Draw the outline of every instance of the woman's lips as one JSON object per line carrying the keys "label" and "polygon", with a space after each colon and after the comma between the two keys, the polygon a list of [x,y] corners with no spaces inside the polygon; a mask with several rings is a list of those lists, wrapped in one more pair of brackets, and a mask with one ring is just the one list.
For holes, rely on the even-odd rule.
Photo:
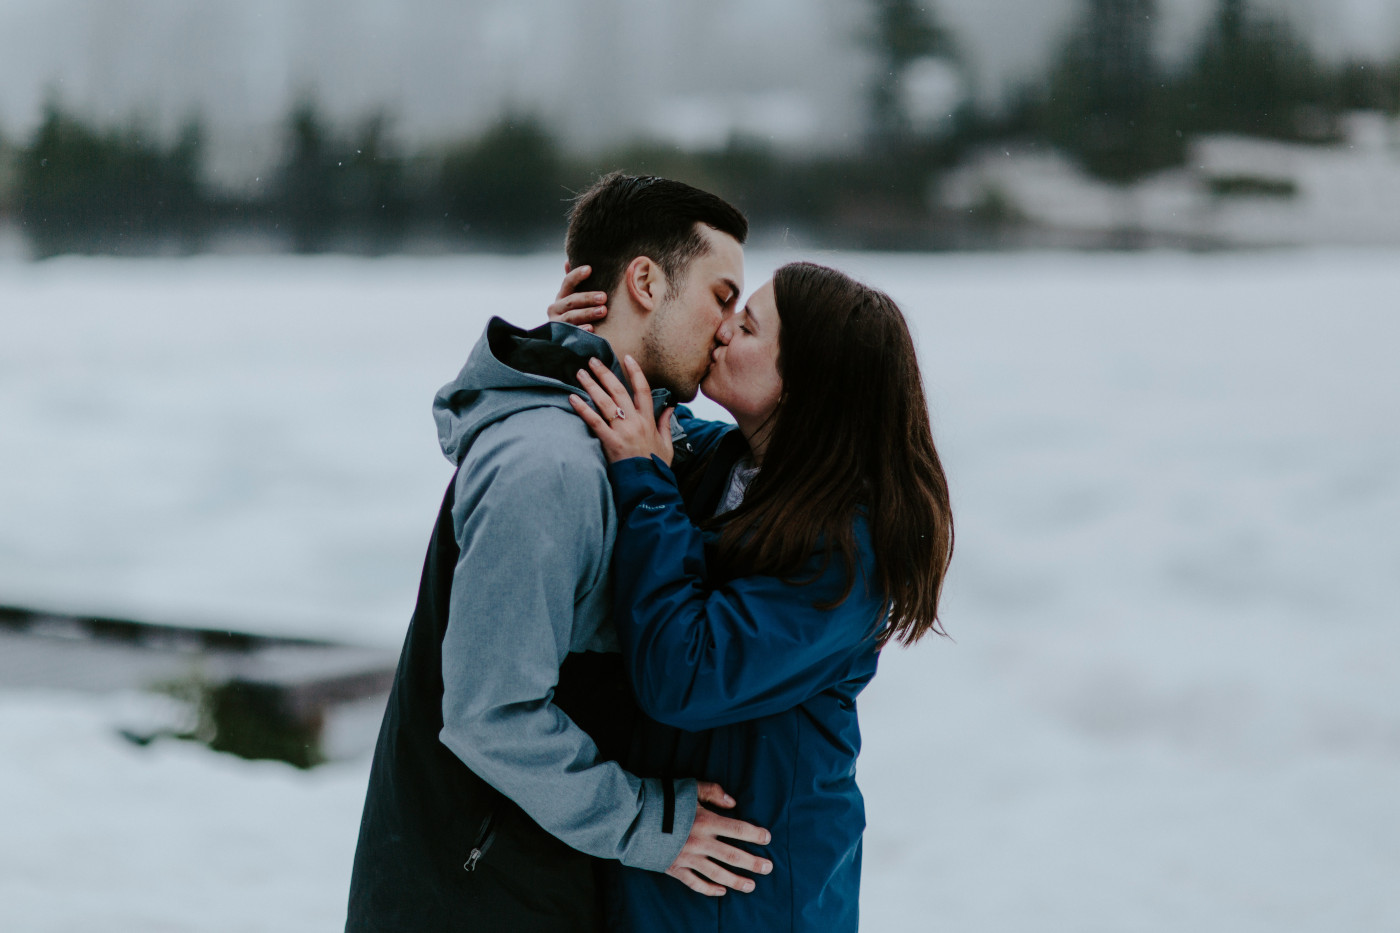
{"label": "woman's lips", "polygon": [[718,350],[712,351],[710,364],[707,365],[702,381],[710,379],[719,361],[717,356]]}

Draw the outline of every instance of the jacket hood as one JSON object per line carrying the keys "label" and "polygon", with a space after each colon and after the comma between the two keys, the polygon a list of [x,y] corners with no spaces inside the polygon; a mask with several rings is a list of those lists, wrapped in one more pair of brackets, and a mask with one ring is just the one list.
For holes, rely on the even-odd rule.
{"label": "jacket hood", "polygon": [[[456,465],[479,433],[492,424],[521,411],[545,407],[561,408],[574,414],[567,397],[575,393],[592,403],[576,382],[575,373],[594,357],[601,359],[619,378],[623,378],[620,363],[610,344],[601,337],[571,325],[553,322],[528,331],[497,317],[491,319],[457,377],[438,391],[432,407],[443,454]],[[653,407],[659,412],[670,395],[663,389],[653,390]]]}

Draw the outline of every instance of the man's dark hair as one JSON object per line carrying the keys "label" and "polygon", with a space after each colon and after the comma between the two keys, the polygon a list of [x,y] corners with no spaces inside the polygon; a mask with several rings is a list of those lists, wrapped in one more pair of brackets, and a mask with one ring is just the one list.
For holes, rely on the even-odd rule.
{"label": "man's dark hair", "polygon": [[571,266],[590,265],[590,277],[576,288],[612,293],[629,263],[638,256],[645,256],[656,262],[666,274],[672,289],[678,287],[690,262],[706,252],[707,247],[695,226],[702,223],[731,236],[742,244],[747,238],[748,222],[741,212],[719,197],[678,181],[652,176],[629,176],[616,171],[600,178],[574,200],[566,240],[566,253]]}

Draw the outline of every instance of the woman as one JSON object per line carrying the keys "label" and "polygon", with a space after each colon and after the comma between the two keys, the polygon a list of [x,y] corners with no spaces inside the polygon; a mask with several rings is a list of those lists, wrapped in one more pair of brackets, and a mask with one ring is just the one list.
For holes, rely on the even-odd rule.
{"label": "woman", "polygon": [[[647,381],[633,360],[624,361],[631,391],[598,361],[578,378],[598,409],[573,396],[574,408],[601,440],[619,511],[614,558],[615,614],[628,672],[641,708],[650,718],[634,743],[629,768],[641,774],[688,775],[719,783],[736,797],[738,817],[771,829],[771,874],[757,879],[753,892],[718,897],[725,889],[696,876],[693,892],[658,874],[620,868],[617,895],[621,930],[852,931],[857,928],[863,802],[853,777],[860,739],[854,699],[875,673],[880,649],[892,640],[910,644],[939,627],[937,605],[954,540],[946,481],[935,449],[912,340],[900,311],[889,297],[829,268],[799,262],[783,267],[722,325],[702,391],[734,416],[734,427],[681,418],[695,456],[680,479],[670,468],[673,452],[668,412],[652,421]],[[584,300],[560,299],[550,313],[579,319]]]}

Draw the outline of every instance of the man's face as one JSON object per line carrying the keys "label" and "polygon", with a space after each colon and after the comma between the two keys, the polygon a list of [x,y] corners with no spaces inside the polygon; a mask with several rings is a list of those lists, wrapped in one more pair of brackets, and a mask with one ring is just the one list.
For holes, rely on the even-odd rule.
{"label": "man's face", "polygon": [[653,384],[671,389],[677,401],[686,402],[694,398],[710,364],[717,330],[736,305],[743,286],[743,253],[741,245],[733,237],[702,224],[698,228],[708,247],[707,252],[693,260],[681,275],[680,289],[671,284],[664,299],[657,305],[643,343],[652,368],[648,375]]}

